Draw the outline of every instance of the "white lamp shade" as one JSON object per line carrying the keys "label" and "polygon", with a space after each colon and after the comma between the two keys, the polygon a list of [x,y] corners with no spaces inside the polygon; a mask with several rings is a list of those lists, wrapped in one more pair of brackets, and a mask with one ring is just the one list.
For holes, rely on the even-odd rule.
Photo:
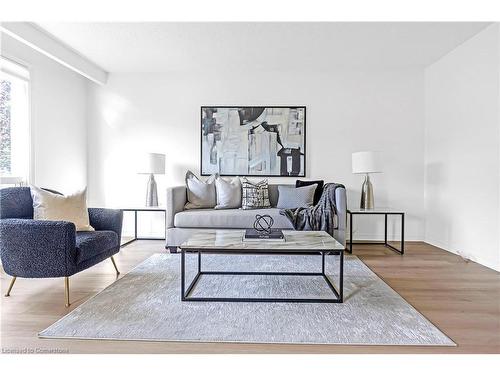
{"label": "white lamp shade", "polygon": [[153,153],[149,153],[145,155],[145,156],[143,161],[139,167],[140,168],[138,173],[145,174],[165,174],[165,154]]}
{"label": "white lamp shade", "polygon": [[381,153],[374,151],[364,151],[360,152],[356,152],[352,154],[352,173],[377,173],[382,172]]}

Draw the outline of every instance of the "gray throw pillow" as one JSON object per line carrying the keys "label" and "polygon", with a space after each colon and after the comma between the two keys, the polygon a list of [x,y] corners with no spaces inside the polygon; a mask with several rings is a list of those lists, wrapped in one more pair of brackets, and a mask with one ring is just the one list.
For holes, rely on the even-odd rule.
{"label": "gray throw pillow", "polygon": [[218,175],[213,175],[208,178],[206,182],[202,181],[195,176],[191,171],[187,171],[185,179],[187,191],[187,202],[184,209],[210,208],[214,208],[216,204],[216,197],[215,180]]}
{"label": "gray throw pillow", "polygon": [[313,205],[314,195],[317,185],[308,185],[310,186],[299,187],[297,188],[293,186],[278,186],[278,194],[279,192],[277,207],[283,209],[306,208]]}
{"label": "gray throw pillow", "polygon": [[239,177],[235,177],[233,180],[228,181],[218,176],[215,181],[217,198],[217,204],[214,209],[221,209],[240,208],[242,199],[242,186]]}
{"label": "gray throw pillow", "polygon": [[246,178],[243,178],[242,183],[242,209],[252,209],[267,208],[271,207],[269,196],[268,184],[267,179],[261,181],[257,183],[253,183],[249,182]]}

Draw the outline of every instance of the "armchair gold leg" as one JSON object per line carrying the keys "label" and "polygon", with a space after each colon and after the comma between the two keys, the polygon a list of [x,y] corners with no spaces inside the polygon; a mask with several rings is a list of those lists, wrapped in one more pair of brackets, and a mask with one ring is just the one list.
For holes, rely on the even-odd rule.
{"label": "armchair gold leg", "polygon": [[11,281],[8,289],[6,295],[5,293],[5,297],[11,296],[10,295],[10,293],[17,278],[17,277],[14,276]]}
{"label": "armchair gold leg", "polygon": [[68,307],[70,306],[69,297],[69,277],[65,277],[65,306]]}
{"label": "armchair gold leg", "polygon": [[118,269],[114,259],[112,255],[110,258],[116,271],[116,274],[119,275],[120,273]]}

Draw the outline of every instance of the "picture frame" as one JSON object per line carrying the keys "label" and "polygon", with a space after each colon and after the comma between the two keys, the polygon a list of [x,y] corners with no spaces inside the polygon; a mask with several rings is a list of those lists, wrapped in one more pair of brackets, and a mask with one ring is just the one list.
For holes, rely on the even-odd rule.
{"label": "picture frame", "polygon": [[298,177],[306,177],[306,106],[202,106],[200,112],[200,175],[206,176],[216,173],[222,176]]}

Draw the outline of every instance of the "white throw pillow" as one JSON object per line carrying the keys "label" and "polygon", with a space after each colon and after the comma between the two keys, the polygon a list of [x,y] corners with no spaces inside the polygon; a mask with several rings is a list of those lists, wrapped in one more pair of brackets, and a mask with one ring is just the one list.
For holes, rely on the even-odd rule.
{"label": "white throw pillow", "polygon": [[215,181],[216,186],[217,202],[216,209],[222,209],[239,208],[241,207],[242,187],[239,177],[236,177],[229,181],[225,180],[221,177],[217,177]]}
{"label": "white throw pillow", "polygon": [[90,225],[87,205],[86,202],[86,189],[67,196],[60,195],[49,192],[34,186],[30,186],[31,194],[33,202],[34,214],[34,219],[39,220],[62,221],[68,221],[74,223],[77,231],[94,231],[94,228]]}
{"label": "white throw pillow", "polygon": [[187,190],[187,202],[184,209],[214,208],[217,203],[216,193],[215,182],[217,175],[213,175],[208,178],[206,182],[202,181],[198,178],[190,171],[188,171],[185,178]]}

